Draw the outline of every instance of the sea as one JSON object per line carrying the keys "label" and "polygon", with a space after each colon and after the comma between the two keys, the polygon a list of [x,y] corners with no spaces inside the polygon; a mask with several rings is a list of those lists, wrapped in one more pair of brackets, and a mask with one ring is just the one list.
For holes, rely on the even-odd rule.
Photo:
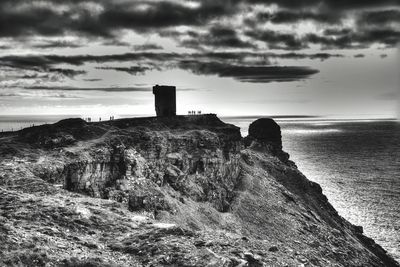
{"label": "sea", "polygon": [[[398,261],[400,261],[400,122],[393,120],[340,120],[321,118],[275,118],[281,127],[284,150],[290,154],[291,158],[302,172],[311,180],[320,184],[324,193],[340,215],[356,225],[362,226],[366,235],[372,238],[383,247]],[[18,130],[24,127],[55,122],[71,115],[63,116],[0,116],[0,131]],[[246,136],[249,124],[259,117],[222,117],[223,121],[234,124],[241,127],[242,136]]]}
{"label": "sea", "polygon": [[[372,238],[400,263],[400,122],[393,120],[339,120],[319,118],[295,119],[286,118],[282,119],[275,119],[281,127],[283,146],[284,150],[290,154],[290,158],[295,162],[301,172],[309,179],[320,184],[324,193],[340,215],[352,223],[363,227],[364,234]],[[241,127],[242,136],[246,136],[249,124],[257,118],[243,117],[228,117],[223,120]]]}

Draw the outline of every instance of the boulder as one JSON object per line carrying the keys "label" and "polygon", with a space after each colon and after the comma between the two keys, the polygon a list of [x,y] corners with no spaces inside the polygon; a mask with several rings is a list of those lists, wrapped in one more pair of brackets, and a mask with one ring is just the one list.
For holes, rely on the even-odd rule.
{"label": "boulder", "polygon": [[272,119],[268,118],[260,118],[262,119],[258,119],[249,125],[249,137],[258,140],[256,141],[271,143],[280,147],[282,147],[281,134],[280,126]]}

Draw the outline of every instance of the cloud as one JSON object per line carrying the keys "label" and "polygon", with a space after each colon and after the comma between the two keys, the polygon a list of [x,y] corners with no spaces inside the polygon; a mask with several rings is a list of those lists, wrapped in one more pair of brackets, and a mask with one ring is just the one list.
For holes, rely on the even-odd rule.
{"label": "cloud", "polygon": [[285,33],[269,30],[261,30],[259,31],[255,30],[245,32],[246,35],[255,39],[266,43],[270,49],[296,50],[307,48],[307,43],[304,42],[294,34],[290,33]]}
{"label": "cloud", "polygon": [[0,88],[19,87],[24,87],[25,85],[40,84],[44,84],[50,82],[66,82],[67,79],[75,79],[76,76],[86,74],[85,70],[72,69],[68,68],[54,67],[33,67],[21,66],[19,61],[16,67],[12,66],[0,66]]}
{"label": "cloud", "polygon": [[[276,49],[299,50],[309,47],[309,44],[320,44],[322,49],[354,49],[367,48],[374,44],[382,44],[388,47],[394,47],[400,40],[397,29],[400,27],[400,2],[395,0],[379,1],[368,0],[364,1],[350,0],[352,1],[316,0],[303,0],[297,1],[285,0],[281,1],[275,0],[248,0],[253,3],[266,4],[276,4],[277,7],[269,11],[256,11],[254,16],[245,19],[245,24],[251,28],[247,31],[247,35],[257,40],[265,42],[270,49]],[[265,24],[266,22],[289,25],[294,27],[298,24],[305,21],[310,22],[314,27],[324,29],[323,35],[313,31],[300,34],[294,30],[282,33],[271,30],[270,24]],[[354,26],[350,28],[345,25],[354,20]]]}
{"label": "cloud", "polygon": [[371,11],[363,12],[359,18],[358,16],[358,20],[357,22],[360,26],[364,26],[365,24],[378,26],[385,25],[393,23],[400,23],[400,10],[396,9],[388,9],[390,10],[385,10]]}
{"label": "cloud", "polygon": [[108,67],[97,67],[97,69],[107,70],[111,70],[125,72],[132,75],[144,74],[145,72],[153,69],[154,68],[144,66],[140,66],[122,67],[112,67],[106,66]]}
{"label": "cloud", "polygon": [[382,28],[369,28],[357,31],[343,31],[342,33],[335,36],[331,36],[333,32],[327,32],[331,35],[325,36],[314,34],[309,34],[306,36],[306,40],[311,43],[323,45],[321,46],[325,49],[357,49],[370,47],[369,46],[374,43],[380,43],[385,45],[388,47],[395,47],[399,43],[400,39],[400,31],[390,28],[380,27]]}
{"label": "cloud", "polygon": [[64,40],[46,40],[39,43],[34,43],[30,45],[31,47],[36,48],[42,49],[59,48],[77,48],[85,46],[86,45],[75,42]]}
{"label": "cloud", "polygon": [[239,35],[236,30],[230,27],[221,25],[214,25],[205,33],[199,33],[189,32],[186,39],[180,41],[181,46],[196,48],[210,47],[219,48],[256,48],[255,44],[248,41],[244,41]]}
{"label": "cloud", "polygon": [[304,54],[305,53],[295,53],[291,52],[293,53],[279,54],[269,54],[269,57],[273,58],[290,59],[294,59],[298,60],[299,59],[318,59],[322,61],[333,57],[337,58],[341,58],[345,56],[344,55],[335,53],[336,54],[326,53]]}
{"label": "cloud", "polygon": [[322,13],[306,11],[298,11],[300,12],[285,10],[274,12],[261,12],[256,15],[257,22],[264,22],[268,21],[276,24],[289,23],[289,24],[293,23],[297,23],[301,21],[312,21],[320,23],[325,23],[332,24],[339,23],[341,19],[340,17],[334,14],[330,13]]}
{"label": "cloud", "polygon": [[151,91],[151,87],[97,87],[84,87],[62,86],[27,86],[23,88],[29,90],[49,90],[54,91],[52,90],[73,91],[93,91],[112,92],[146,92]]}
{"label": "cloud", "polygon": [[353,31],[352,30],[348,28],[328,28],[323,31],[323,35],[328,36],[341,36],[349,34]]}
{"label": "cloud", "polygon": [[[85,87],[63,86],[26,86],[22,89],[31,90],[35,90],[56,91],[86,91],[90,92],[91,91],[112,92],[147,92],[152,91],[152,86],[148,85],[141,87]],[[177,88],[178,91],[195,91],[200,89],[190,88]]]}
{"label": "cloud", "polygon": [[76,99],[81,98],[80,96],[64,93],[66,92],[44,92],[46,93],[40,92],[36,92],[32,93],[27,90],[19,90],[16,92],[0,92],[0,96],[2,97],[9,98],[18,98],[18,99],[22,98],[29,99],[41,98],[60,99],[58,98],[65,99]]}
{"label": "cloud", "polygon": [[248,60],[258,61],[265,64],[269,57],[278,58],[286,58],[301,59],[305,58],[316,59],[327,59],[331,57],[339,57],[339,54],[317,53],[313,54],[295,53],[278,54],[276,53],[249,52],[207,52],[205,51],[201,53],[169,53],[161,52],[157,53],[153,52],[126,53],[120,54],[94,55],[80,55],[62,56],[50,54],[46,55],[20,55],[4,56],[0,57],[0,66],[5,66],[9,67],[26,69],[39,68],[46,69],[58,64],[69,64],[73,66],[81,66],[87,63],[131,62],[151,62],[148,64],[154,63],[154,65],[165,63],[166,64],[176,62],[181,60],[198,59],[207,60],[232,61],[250,61]]}
{"label": "cloud", "polygon": [[[221,77],[231,77],[243,82],[260,82],[283,81],[291,81],[305,79],[319,71],[305,67],[292,67],[268,66],[270,62],[269,58],[303,59],[301,58],[319,59],[323,60],[333,56],[341,56],[327,53],[311,54],[292,53],[280,54],[276,54],[270,53],[262,54],[247,52],[242,53],[228,52],[189,53],[185,54],[169,53],[152,53],[144,52],[142,53],[133,53],[109,55],[97,56],[90,55],[60,56],[49,55],[35,56],[12,56],[0,57],[0,64],[6,61],[8,65],[15,66],[27,66],[34,67],[35,60],[43,68],[50,65],[64,63],[69,63],[73,65],[82,65],[88,62],[94,62],[101,63],[119,61],[123,62],[136,60],[138,63],[152,61],[151,65],[139,65],[130,67],[98,66],[99,69],[122,71],[135,75],[157,68],[161,69],[178,68],[202,75],[217,75]],[[64,75],[72,77],[83,73],[79,70],[75,71],[64,69],[63,73],[61,69],[52,68],[47,69],[60,72]]]}
{"label": "cloud", "polygon": [[0,37],[12,37],[34,35],[53,36],[74,33],[87,36],[115,37],[121,29],[131,29],[140,32],[180,25],[201,25],[214,18],[229,14],[235,11],[235,1],[213,1],[209,0],[201,1],[198,5],[193,6],[173,1],[126,1],[102,0],[95,2],[88,2],[83,0],[63,1],[61,6],[58,0],[36,1],[24,1],[20,0],[12,1],[6,0],[0,2]]}
{"label": "cloud", "polygon": [[163,49],[163,47],[157,44],[153,43],[147,43],[149,44],[138,45],[134,45],[133,47],[135,51],[139,51],[154,50],[159,50]]}
{"label": "cloud", "polygon": [[[256,27],[268,21],[277,24],[290,24],[294,25],[302,21],[309,21],[316,26],[341,26],[344,19],[349,17],[359,21],[358,26],[353,29],[355,37],[372,31],[365,31],[365,26],[371,26],[375,27],[399,22],[399,12],[400,3],[396,0],[295,0],[194,0],[189,2],[185,1],[163,0],[154,1],[150,0],[127,1],[115,0],[100,0],[93,2],[82,0],[59,1],[55,0],[30,1],[18,0],[1,0],[0,5],[0,37],[23,38],[38,36],[54,36],[58,37],[74,35],[87,38],[86,43],[76,43],[65,41],[50,41],[39,44],[32,44],[31,47],[43,49],[67,47],[76,48],[86,45],[91,39],[104,38],[103,45],[131,46],[128,42],[121,41],[121,37],[125,34],[124,30],[132,30],[140,34],[146,35],[153,33],[164,35],[169,32],[169,38],[179,38],[183,36],[173,36],[170,30],[182,25],[191,29],[186,32],[189,38],[178,40],[181,45],[201,50],[205,47],[212,47],[221,49],[230,48],[251,49],[256,47],[254,40],[265,42],[270,49],[300,50],[308,47],[308,39],[302,39],[294,32],[277,32],[264,27],[262,31]],[[378,38],[364,40],[360,37],[357,41],[362,43],[358,46],[350,45],[343,38],[331,47],[367,47],[373,43],[381,43],[391,46],[398,37],[393,29],[394,36],[387,36],[382,40]],[[319,43],[327,47],[331,46],[325,43],[335,43],[331,40],[311,38],[311,43]],[[240,20],[240,16],[247,16],[255,12],[254,18],[245,20],[252,22],[246,25]],[[156,46],[145,45],[134,50],[155,50],[160,48]],[[274,11],[260,11],[262,6],[276,5]],[[252,24],[255,28],[248,29],[245,37],[237,29],[245,29]],[[344,46],[339,44],[345,42]]]}
{"label": "cloud", "polygon": [[74,78],[75,76],[80,75],[86,74],[86,71],[82,70],[67,69],[63,68],[50,68],[45,71],[57,73],[70,78]]}
{"label": "cloud", "polygon": [[308,67],[290,66],[260,66],[238,65],[229,65],[216,62],[206,62],[184,61],[179,64],[182,69],[186,69],[196,74],[205,75],[216,75],[220,77],[228,77],[233,78],[242,82],[262,83],[275,82],[283,82],[296,81],[306,79],[320,71]]}
{"label": "cloud", "polygon": [[382,0],[378,1],[374,0],[362,0],[364,1],[356,0],[295,0],[297,1],[289,0],[247,0],[248,3],[267,4],[269,5],[274,4],[283,8],[293,9],[306,8],[315,8],[337,10],[361,9],[370,8],[376,8],[388,6],[398,6],[399,2],[396,0]]}
{"label": "cloud", "polygon": [[96,78],[86,78],[88,79],[83,79],[84,81],[91,82],[101,81],[104,79]]}
{"label": "cloud", "polygon": [[[274,73],[275,75],[268,79],[264,75],[256,81],[285,80],[283,76],[277,77],[278,70],[288,74],[287,81],[304,78],[316,73],[317,71],[304,68],[298,68],[285,67],[281,69],[277,67],[272,68],[266,65],[271,65],[271,59],[286,59],[299,60],[303,59],[318,60],[326,60],[332,57],[344,57],[340,54],[322,53],[307,54],[305,53],[279,53],[239,52],[204,52],[200,53],[162,53],[146,52],[104,55],[75,55],[69,56],[45,55],[32,55],[6,56],[0,57],[0,65],[15,68],[35,70],[39,69],[51,73],[56,73],[61,74],[66,77],[73,78],[78,75],[85,74],[84,65],[88,63],[95,63],[100,64],[94,68],[105,70],[110,70],[126,72],[132,75],[138,75],[153,70],[161,70],[177,68],[199,73],[212,75],[216,74],[224,77],[221,72],[196,71],[196,70],[207,69],[213,70],[220,69],[224,66],[232,71],[237,69],[240,70],[256,72]],[[124,62],[134,62],[138,65],[127,67],[121,67],[113,65],[103,66],[103,64],[116,64]],[[68,64],[82,69],[66,68],[59,68],[55,66]],[[250,79],[235,77],[238,81],[250,81]],[[299,76],[293,75],[297,72]],[[98,81],[89,79],[88,81]],[[255,81],[255,77],[251,78]]]}

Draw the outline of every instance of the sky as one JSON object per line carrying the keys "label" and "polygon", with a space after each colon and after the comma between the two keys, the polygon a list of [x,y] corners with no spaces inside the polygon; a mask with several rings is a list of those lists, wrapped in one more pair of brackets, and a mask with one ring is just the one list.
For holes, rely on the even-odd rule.
{"label": "sky", "polygon": [[0,0],[0,115],[68,115],[91,116],[154,115],[154,97],[150,88],[156,84],[175,85],[177,89],[177,112],[184,115],[189,110],[200,110],[204,113],[216,113],[221,116],[282,115],[302,115],[359,118],[391,118],[396,116],[400,97],[399,82],[400,0],[148,0]]}

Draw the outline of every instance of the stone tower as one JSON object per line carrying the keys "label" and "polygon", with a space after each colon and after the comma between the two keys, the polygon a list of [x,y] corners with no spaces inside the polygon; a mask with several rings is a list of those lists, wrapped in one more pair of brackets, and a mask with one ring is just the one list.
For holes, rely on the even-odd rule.
{"label": "stone tower", "polygon": [[165,116],[175,116],[176,114],[176,87],[174,86],[161,86],[157,85],[153,87],[153,93],[155,96],[155,107],[156,113],[158,117]]}

